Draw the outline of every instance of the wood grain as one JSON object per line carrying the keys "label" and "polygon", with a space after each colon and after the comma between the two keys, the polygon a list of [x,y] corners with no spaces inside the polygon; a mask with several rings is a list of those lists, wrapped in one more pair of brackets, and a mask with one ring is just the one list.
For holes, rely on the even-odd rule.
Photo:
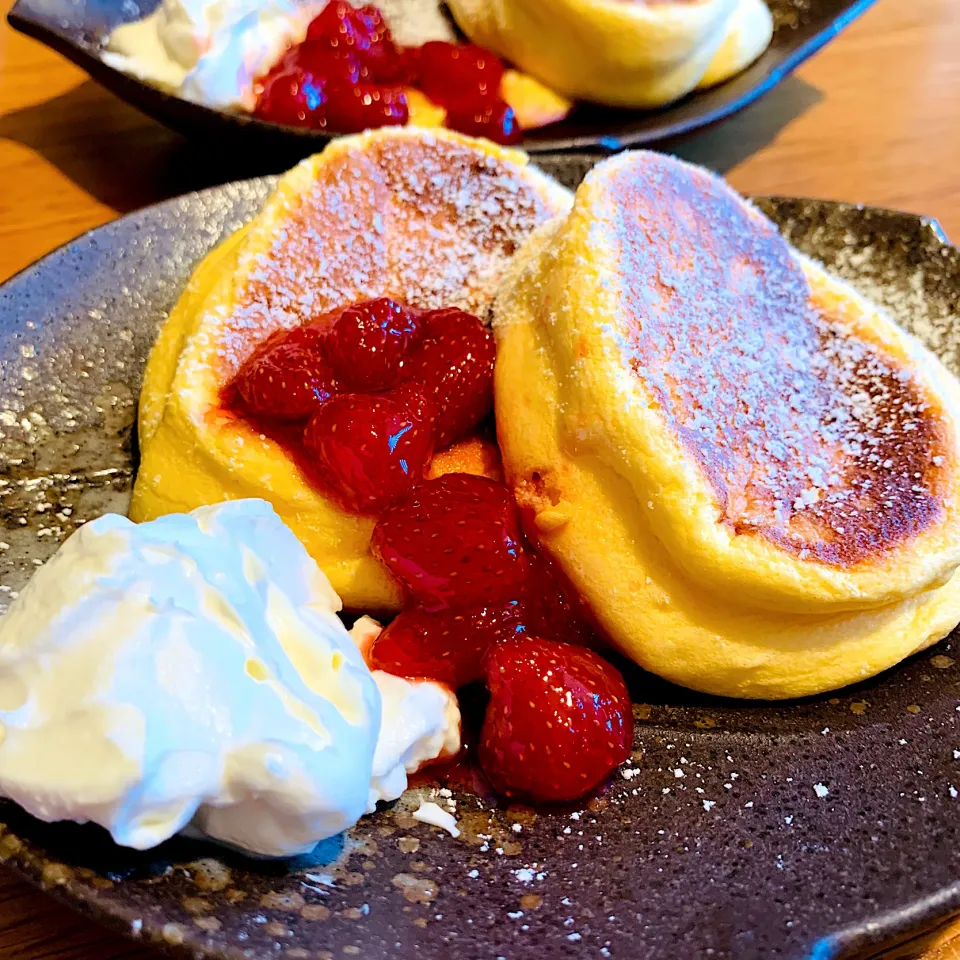
{"label": "wood grain", "polygon": [[[960,237],[960,94],[960,4],[955,0],[882,0],[862,19],[766,98],[721,126],[670,146],[684,157],[720,169],[744,193],[818,196],[910,210],[937,216],[949,235]],[[0,34],[0,280],[77,234],[130,210],[189,190],[240,177],[273,171],[268,163],[257,169],[190,144],[117,101],[56,55],[1,25]],[[112,936],[5,874],[0,873],[0,957],[21,960],[156,960],[157,954]],[[918,940],[911,956],[926,949],[923,960],[960,960],[959,924]],[[3,13],[10,0],[0,0]]]}

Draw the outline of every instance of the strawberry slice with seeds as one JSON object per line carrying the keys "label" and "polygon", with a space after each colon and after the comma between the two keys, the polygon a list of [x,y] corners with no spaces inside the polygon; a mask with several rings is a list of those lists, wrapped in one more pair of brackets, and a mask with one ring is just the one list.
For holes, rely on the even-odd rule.
{"label": "strawberry slice with seeds", "polygon": [[338,51],[348,51],[359,59],[369,77],[375,81],[391,79],[398,52],[382,14],[376,6],[368,5],[358,8],[343,0],[331,0],[308,26],[305,43],[325,46]]}
{"label": "strawberry slice with seeds", "polygon": [[358,513],[376,513],[421,483],[433,450],[432,405],[415,386],[402,385],[391,392],[377,395],[345,394],[334,397],[321,407],[308,423],[303,439],[313,470],[331,489],[345,508]]}
{"label": "strawberry slice with seeds", "polygon": [[492,411],[493,399],[493,376],[495,356],[495,344],[491,333],[478,318],[458,308],[445,308],[425,313],[421,319],[425,338],[411,352],[405,364],[406,376],[420,384],[437,405],[440,412],[437,424],[437,447],[442,448],[463,436]]}
{"label": "strawberry slice with seeds", "polygon": [[334,375],[324,356],[322,331],[313,325],[276,332],[260,345],[241,367],[232,383],[232,392],[246,413],[258,417],[287,422],[305,421],[336,392],[337,387]]}
{"label": "strawberry slice with seeds", "polygon": [[524,596],[527,601],[527,627],[530,634],[553,640],[588,646],[595,645],[596,635],[590,624],[590,617],[582,599],[558,566],[540,552],[532,556]]}
{"label": "strawberry slice with seeds", "polygon": [[362,392],[380,392],[390,389],[399,381],[404,370],[404,359],[417,334],[419,326],[418,312],[388,298],[377,298],[349,306],[341,312],[327,340],[327,355],[338,379],[346,389]]}
{"label": "strawberry slice with seeds", "polygon": [[372,650],[370,661],[371,669],[379,669],[411,679],[427,679],[445,683],[456,689],[469,683],[483,679],[485,654],[499,641],[514,639],[523,634],[525,611],[520,601],[510,601],[501,606],[485,606],[466,609],[448,609],[432,612],[417,608],[400,613],[379,636]]}
{"label": "strawberry slice with seeds", "polygon": [[383,512],[371,538],[373,551],[426,609],[499,603],[517,598],[528,566],[523,550],[518,509],[506,487],[486,478],[465,474],[449,474],[427,482]]}
{"label": "strawberry slice with seeds", "polygon": [[577,799],[599,786],[630,754],[633,736],[631,703],[625,683],[617,670],[593,652],[580,647],[531,637],[496,644],[487,658],[487,683],[490,694],[478,751],[480,765],[495,790],[504,795],[544,802],[565,802]]}
{"label": "strawberry slice with seeds", "polygon": [[421,46],[420,57],[419,86],[430,99],[448,109],[458,104],[471,108],[480,106],[487,100],[497,98],[504,71],[503,63],[490,51],[472,44],[452,43],[441,41],[429,41]]}

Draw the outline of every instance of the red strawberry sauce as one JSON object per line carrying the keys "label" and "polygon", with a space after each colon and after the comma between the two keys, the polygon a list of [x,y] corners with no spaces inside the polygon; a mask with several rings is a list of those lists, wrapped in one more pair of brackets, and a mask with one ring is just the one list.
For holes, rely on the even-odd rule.
{"label": "red strawberry sauce", "polygon": [[500,82],[505,67],[493,53],[473,45],[432,41],[418,47],[401,47],[395,44],[379,10],[373,5],[356,8],[343,0],[332,0],[310,24],[303,42],[290,48],[257,84],[256,116],[281,124],[348,133],[381,126],[406,124],[409,114],[405,88],[418,88],[446,111],[446,127],[507,144],[519,142],[523,135],[510,106],[500,96]]}
{"label": "red strawberry sauce", "polygon": [[523,535],[519,510],[507,486],[484,477],[458,473],[424,479],[434,451],[468,435],[491,414],[495,344],[481,320],[455,307],[423,312],[386,297],[354,304],[305,326],[275,333],[256,348],[224,391],[223,405],[282,444],[311,479],[346,510],[378,517],[370,548],[405,588],[405,608],[383,631],[368,654],[369,666],[413,679],[432,679],[456,689],[482,683],[489,694],[476,751],[484,775],[500,795],[550,803],[573,801],[598,787],[631,752],[632,734],[630,699],[618,670],[585,646],[592,634],[578,597],[547,559],[533,551]]}

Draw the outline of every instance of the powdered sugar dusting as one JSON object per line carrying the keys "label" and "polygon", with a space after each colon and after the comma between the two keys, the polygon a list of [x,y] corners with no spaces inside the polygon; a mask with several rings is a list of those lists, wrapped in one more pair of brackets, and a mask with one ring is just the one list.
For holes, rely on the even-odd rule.
{"label": "powdered sugar dusting", "polygon": [[249,272],[228,315],[221,319],[221,379],[228,379],[257,344],[272,331],[310,321],[349,302],[386,294],[423,308],[456,305],[485,316],[506,263],[529,232],[557,210],[538,174],[441,137],[404,135],[375,140],[325,164],[306,192],[287,197],[267,253],[241,253],[239,267]]}
{"label": "powdered sugar dusting", "polygon": [[612,175],[623,200],[597,229],[613,231],[620,255],[619,283],[631,311],[622,315],[617,338],[643,385],[712,485],[725,520],[738,533],[757,533],[802,557],[829,563],[854,563],[915,534],[941,516],[940,490],[945,480],[944,462],[952,452],[946,418],[914,376],[868,342],[853,336],[839,306],[814,304],[803,269],[772,224],[747,207],[717,179],[652,155],[641,165],[623,166]]}

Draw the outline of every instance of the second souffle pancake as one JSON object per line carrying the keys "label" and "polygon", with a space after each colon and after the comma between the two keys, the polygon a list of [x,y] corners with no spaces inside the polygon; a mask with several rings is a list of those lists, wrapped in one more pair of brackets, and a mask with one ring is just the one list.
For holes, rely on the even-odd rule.
{"label": "second souffle pancake", "polygon": [[960,563],[960,475],[958,471],[958,384],[937,359],[856,292],[792,250],[770,222],[718,178],[661,155],[640,153],[609,160],[586,177],[570,215],[542,248],[555,267],[541,274],[537,320],[549,330],[568,443],[616,466],[649,509],[649,521],[673,559],[698,583],[769,609],[802,612],[851,610],[891,602],[943,582]]}
{"label": "second souffle pancake", "polygon": [[573,210],[536,231],[509,267],[495,309],[497,427],[506,475],[537,541],[562,567],[611,641],[641,666],[682,685],[720,695],[771,699],[810,695],[870,677],[944,637],[959,623],[956,380],[920,345],[855,291],[791,250],[769,222],[712,174],[655,154],[627,154],[597,166],[577,192]]}

